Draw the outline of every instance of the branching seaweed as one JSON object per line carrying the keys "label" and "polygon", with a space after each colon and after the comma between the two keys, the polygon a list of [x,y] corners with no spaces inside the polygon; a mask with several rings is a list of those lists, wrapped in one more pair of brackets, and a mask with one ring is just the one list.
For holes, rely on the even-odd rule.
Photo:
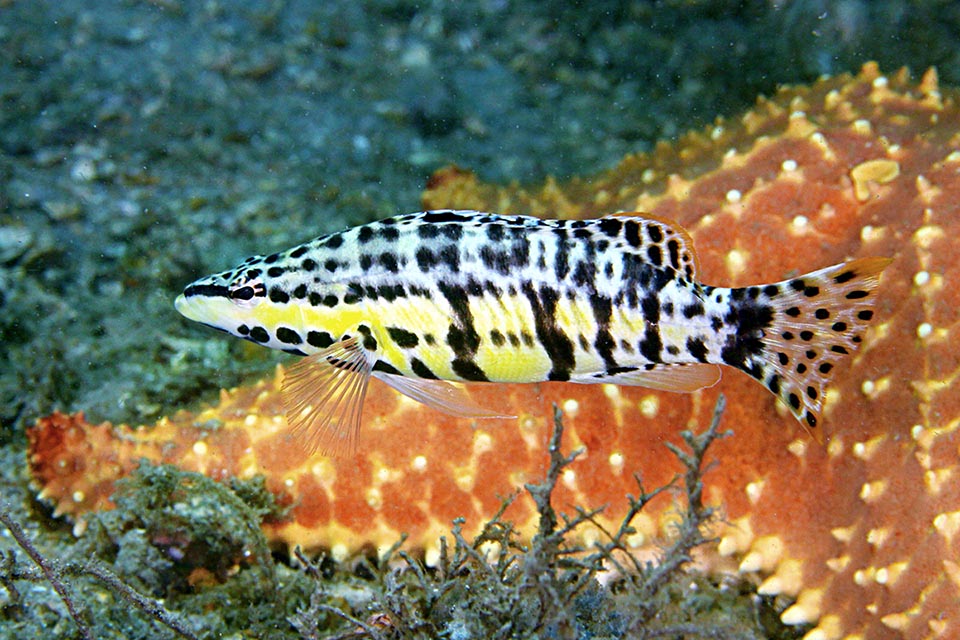
{"label": "branching seaweed", "polygon": [[189,640],[197,640],[197,636],[175,615],[169,611],[159,602],[136,591],[98,561],[91,559],[84,563],[62,563],[46,558],[33,543],[7,509],[0,507],[0,520],[7,528],[18,545],[39,568],[40,573],[16,568],[13,554],[6,554],[5,586],[10,590],[13,580],[46,580],[60,597],[83,638],[91,640],[94,636],[87,616],[66,577],[68,575],[93,577],[109,587],[127,602],[180,636]]}
{"label": "branching seaweed", "polygon": [[[690,579],[684,571],[694,548],[709,541],[704,529],[715,513],[702,502],[704,459],[711,442],[728,434],[717,431],[724,406],[721,395],[709,429],[698,435],[685,430],[680,435],[687,447],[668,445],[686,471],[666,486],[647,492],[637,476],[639,496],[628,496],[629,508],[616,530],[604,529],[597,517],[601,511],[577,507],[572,514],[558,512],[551,501],[564,470],[582,453],[578,450],[565,455],[560,449],[563,432],[562,412],[554,407],[554,426],[549,445],[549,464],[542,481],[524,486],[534,501],[538,515],[538,529],[527,547],[504,513],[516,496],[510,496],[473,540],[465,539],[462,518],[453,522],[452,547],[442,538],[436,566],[428,566],[403,551],[399,542],[379,561],[370,561],[374,595],[360,615],[333,604],[333,596],[325,590],[316,565],[298,553],[299,559],[316,584],[308,606],[289,618],[303,638],[319,638],[332,625],[342,627],[336,638],[483,638],[577,637],[584,634],[644,637],[733,638],[755,635],[718,614],[720,621],[693,621],[684,618],[683,590]],[[662,549],[657,562],[643,562],[632,553],[626,540],[636,532],[631,523],[652,499],[666,491],[678,491],[687,506],[668,546]],[[577,530],[589,524],[600,529],[602,540],[589,546],[575,542]],[[596,578],[602,572],[617,574],[616,589],[601,587]],[[663,613],[670,605],[682,612],[673,616]]]}

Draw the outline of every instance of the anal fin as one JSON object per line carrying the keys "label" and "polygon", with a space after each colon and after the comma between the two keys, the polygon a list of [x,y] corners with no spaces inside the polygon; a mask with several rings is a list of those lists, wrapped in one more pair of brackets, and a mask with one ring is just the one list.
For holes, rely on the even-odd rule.
{"label": "anal fin", "polygon": [[682,364],[659,364],[650,369],[642,368],[632,371],[609,374],[600,373],[578,378],[571,381],[582,383],[606,383],[629,386],[638,386],[672,392],[692,392],[715,385],[720,380],[721,374],[719,366],[711,364],[686,363]]}
{"label": "anal fin", "polygon": [[348,338],[312,355],[303,358],[286,371],[281,387],[282,399],[288,424],[295,439],[310,453],[320,452],[324,455],[343,456],[354,454],[357,449],[363,404],[372,368],[372,362],[355,338]]}
{"label": "anal fin", "polygon": [[375,376],[399,392],[415,400],[441,412],[457,417],[468,418],[512,418],[517,417],[478,405],[462,388],[445,381],[410,377],[379,373],[374,373]]}

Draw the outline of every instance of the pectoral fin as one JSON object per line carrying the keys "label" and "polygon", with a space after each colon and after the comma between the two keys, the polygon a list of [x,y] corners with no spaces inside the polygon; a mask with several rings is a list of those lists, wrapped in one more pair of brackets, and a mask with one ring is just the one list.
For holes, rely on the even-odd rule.
{"label": "pectoral fin", "polygon": [[319,452],[324,455],[345,456],[354,454],[357,449],[363,404],[373,365],[369,357],[354,337],[340,341],[317,353],[303,358],[286,371],[281,388],[286,418],[294,436],[310,454]]}
{"label": "pectoral fin", "polygon": [[376,373],[375,376],[399,392],[434,409],[453,416],[467,418],[515,418],[499,411],[480,406],[461,388],[445,381]]}

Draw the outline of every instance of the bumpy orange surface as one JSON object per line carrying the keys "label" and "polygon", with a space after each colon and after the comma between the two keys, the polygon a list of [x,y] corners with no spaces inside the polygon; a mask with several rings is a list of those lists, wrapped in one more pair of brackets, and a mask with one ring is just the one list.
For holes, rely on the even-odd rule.
{"label": "bumpy orange surface", "polygon": [[[471,388],[481,403],[512,407],[519,420],[474,422],[450,418],[413,404],[378,384],[367,397],[360,460],[308,459],[285,442],[275,379],[224,394],[221,404],[196,415],[181,413],[147,431],[88,425],[78,416],[53,415],[32,431],[31,463],[43,494],[73,515],[106,505],[112,481],[143,455],[221,476],[262,473],[294,502],[293,521],[271,527],[274,539],[347,551],[361,544],[388,545],[402,529],[430,554],[452,518],[465,515],[474,528],[499,505],[498,497],[542,473],[550,403],[558,402],[568,418],[567,447],[584,446],[588,452],[567,471],[558,504],[610,505],[609,519],[624,511],[623,494],[636,490],[630,475],[641,470],[648,488],[664,483],[679,469],[662,445],[681,428],[706,425],[718,391],[729,396],[724,425],[736,433],[711,449],[718,464],[706,477],[708,498],[727,513],[718,551],[763,580],[759,590],[797,598],[782,616],[788,622],[814,624],[807,638],[960,638],[960,399],[954,380],[960,371],[958,226],[960,201],[960,112],[953,94],[939,88],[932,70],[916,85],[903,73],[887,78],[870,64],[858,76],[827,79],[808,87],[788,88],[742,117],[626,160],[599,178],[530,190],[483,185],[468,173],[452,169],[437,174],[424,198],[428,208],[453,207],[571,217],[638,209],[679,220],[696,239],[704,282],[727,286],[773,281],[856,256],[894,256],[882,279],[875,323],[854,361],[837,371],[825,409],[825,446],[812,441],[759,384],[736,372],[726,372],[719,387],[689,396],[641,389],[553,384]],[[665,499],[644,513],[634,543],[643,544],[670,520]],[[530,526],[531,505],[520,499],[507,516]]]}

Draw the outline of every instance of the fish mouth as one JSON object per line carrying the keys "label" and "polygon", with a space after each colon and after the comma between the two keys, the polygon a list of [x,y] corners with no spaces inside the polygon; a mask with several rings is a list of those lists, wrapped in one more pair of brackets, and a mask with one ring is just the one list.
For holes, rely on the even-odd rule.
{"label": "fish mouth", "polygon": [[227,286],[212,284],[191,284],[184,289],[183,293],[176,298],[174,302],[175,309],[186,318],[199,322],[206,323],[206,315],[203,311],[205,305],[218,299],[229,299],[229,291]]}
{"label": "fish mouth", "polygon": [[174,302],[174,307],[180,314],[189,319],[193,320],[197,320],[196,316],[191,314],[192,306],[185,295],[182,294],[177,296]]}

